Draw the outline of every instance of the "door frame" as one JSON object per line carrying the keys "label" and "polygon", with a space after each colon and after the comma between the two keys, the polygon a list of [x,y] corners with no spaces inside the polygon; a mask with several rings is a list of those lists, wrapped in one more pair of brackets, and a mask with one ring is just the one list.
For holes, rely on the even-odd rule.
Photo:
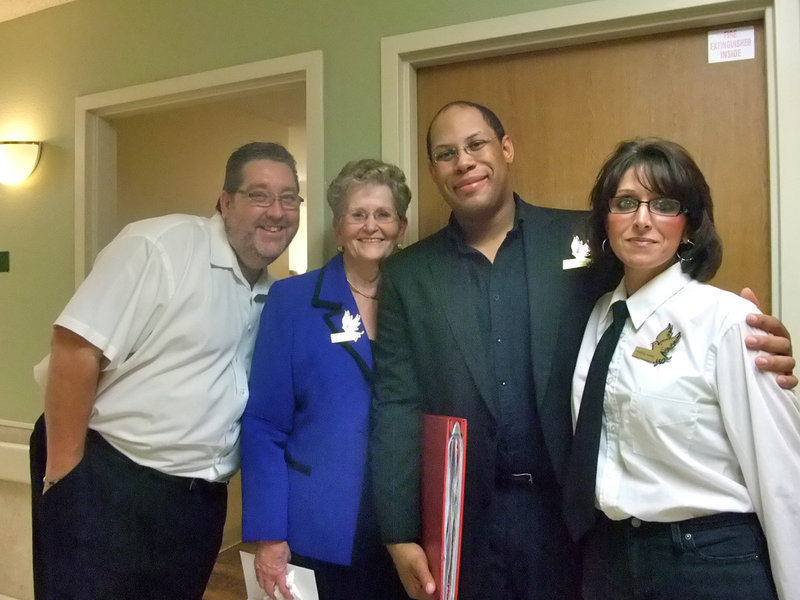
{"label": "door frame", "polygon": [[75,101],[75,199],[74,222],[75,285],[81,284],[99,249],[103,222],[109,206],[116,205],[116,134],[107,119],[138,114],[145,111],[186,106],[202,101],[217,100],[247,92],[268,91],[271,87],[305,81],[306,129],[306,177],[308,230],[306,250],[309,264],[323,264],[324,219],[323,106],[323,56],[321,51],[312,51],[278,58],[270,59],[77,97]]}
{"label": "door frame", "polygon": [[[693,28],[722,26],[739,21],[764,20],[766,54],[771,238],[773,313],[782,319],[790,331],[800,334],[800,282],[789,274],[800,272],[800,238],[794,230],[800,227],[800,145],[800,65],[800,4],[795,0],[661,0],[658,4],[633,0],[598,0],[571,5],[381,38],[382,158],[399,165],[406,173],[414,196],[418,197],[417,171],[420,159],[417,155],[416,72],[418,68],[446,63]],[[408,241],[418,239],[418,212],[416,205],[409,213]]]}

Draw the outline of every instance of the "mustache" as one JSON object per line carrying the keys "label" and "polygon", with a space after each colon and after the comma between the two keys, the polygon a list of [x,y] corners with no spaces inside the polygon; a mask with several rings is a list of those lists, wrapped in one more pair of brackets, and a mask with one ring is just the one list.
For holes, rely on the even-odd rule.
{"label": "mustache", "polygon": [[290,223],[286,216],[276,217],[269,215],[265,215],[258,219],[256,223],[256,227],[272,226],[289,227]]}

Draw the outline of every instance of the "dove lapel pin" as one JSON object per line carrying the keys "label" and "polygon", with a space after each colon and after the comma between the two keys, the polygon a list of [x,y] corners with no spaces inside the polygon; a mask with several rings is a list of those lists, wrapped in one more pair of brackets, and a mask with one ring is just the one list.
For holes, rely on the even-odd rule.
{"label": "dove lapel pin", "polygon": [[671,357],[667,355],[672,352],[681,338],[680,331],[673,335],[673,327],[671,323],[657,335],[655,341],[651,343],[651,349],[644,348],[640,346],[636,347],[633,353],[633,357],[649,362],[656,366],[663,364],[669,361]]}
{"label": "dove lapel pin", "polygon": [[582,241],[576,234],[571,243],[571,251],[574,258],[568,259],[564,259],[562,262],[562,269],[566,270],[588,266],[591,261],[588,243]]}
{"label": "dove lapel pin", "polygon": [[349,310],[345,310],[342,319],[342,332],[334,333],[331,334],[331,342],[336,344],[348,342],[356,342],[363,335],[364,331],[361,327],[361,319],[360,314],[352,315]]}

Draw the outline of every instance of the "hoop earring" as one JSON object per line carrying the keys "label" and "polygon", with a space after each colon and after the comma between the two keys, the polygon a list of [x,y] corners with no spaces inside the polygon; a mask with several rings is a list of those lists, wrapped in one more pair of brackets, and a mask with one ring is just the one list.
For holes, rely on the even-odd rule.
{"label": "hoop earring", "polygon": [[608,243],[608,239],[606,238],[604,238],[601,244],[601,249],[604,255],[608,253],[606,246],[607,241]]}
{"label": "hoop earring", "polygon": [[338,245],[337,247],[337,251],[341,254],[342,252],[343,254],[344,248],[342,245]]}
{"label": "hoop earring", "polygon": [[[680,253],[680,246],[679,244],[679,248],[676,254],[677,257],[682,264],[692,261],[694,258],[694,256],[682,257]],[[695,246],[694,242],[690,239],[688,239],[681,244],[687,248],[684,248],[688,251]]]}

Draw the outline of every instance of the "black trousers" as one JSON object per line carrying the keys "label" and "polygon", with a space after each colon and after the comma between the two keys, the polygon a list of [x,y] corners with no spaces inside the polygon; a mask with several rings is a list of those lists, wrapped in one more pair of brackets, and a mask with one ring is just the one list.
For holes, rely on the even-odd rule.
{"label": "black trousers", "polygon": [[405,592],[387,550],[381,547],[382,553],[375,552],[372,561],[350,566],[345,566],[313,559],[296,554],[291,555],[293,564],[314,570],[317,587],[320,600],[409,600]]}
{"label": "black trousers", "polygon": [[560,494],[554,482],[527,482],[521,478],[513,481],[497,480],[491,503],[484,513],[489,526],[484,546],[473,551],[473,557],[468,564],[462,557],[458,600],[580,600],[579,549],[571,542],[562,517]]}
{"label": "black trousers", "polygon": [[95,431],[89,430],[83,459],[70,473],[42,495],[42,483],[46,462],[46,442],[44,420],[40,417],[35,426],[30,443],[32,495],[34,591],[37,600],[170,599],[201,600],[220,547],[227,506],[227,488],[225,484],[171,476],[137,464],[114,449]]}

